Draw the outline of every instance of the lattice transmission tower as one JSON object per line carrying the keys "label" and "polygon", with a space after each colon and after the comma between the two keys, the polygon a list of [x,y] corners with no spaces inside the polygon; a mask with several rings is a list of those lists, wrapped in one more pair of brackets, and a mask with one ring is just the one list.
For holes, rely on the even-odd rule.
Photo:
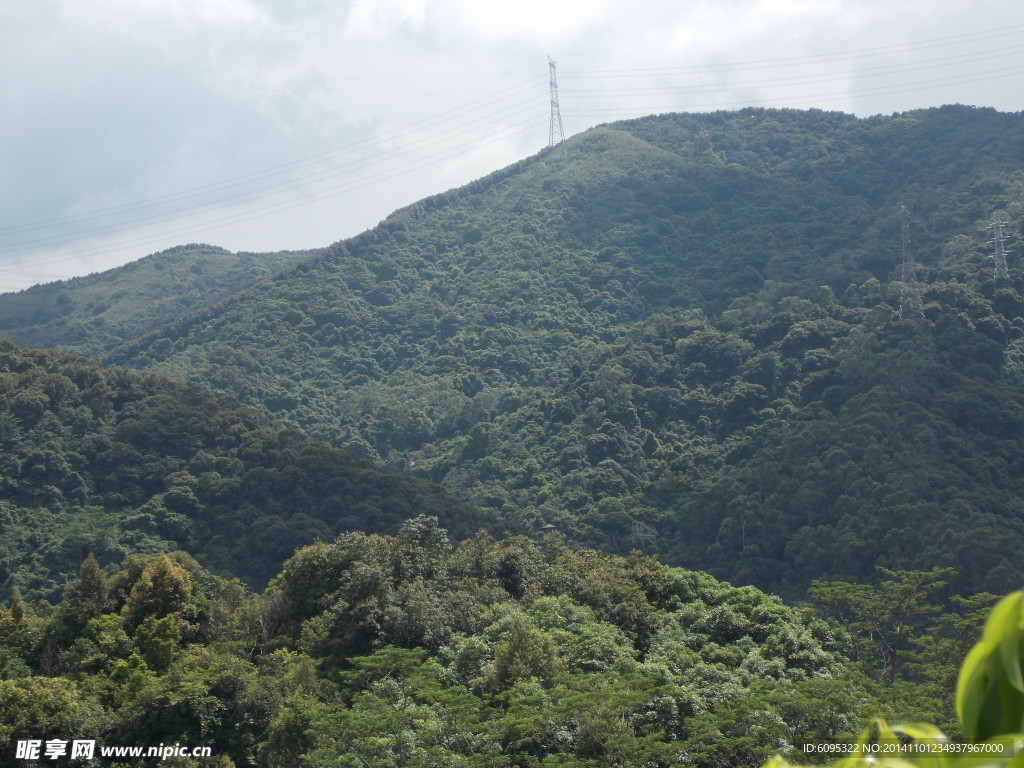
{"label": "lattice transmission tower", "polygon": [[563,142],[565,138],[562,120],[560,112],[556,68],[556,62],[548,55],[550,92],[550,106],[549,147],[553,147]]}
{"label": "lattice transmission tower", "polygon": [[920,287],[916,278],[916,266],[911,249],[909,231],[908,211],[905,204],[900,207],[900,218],[902,261],[900,302],[899,309],[899,318],[916,321],[924,319],[923,304]]}
{"label": "lattice transmission tower", "polygon": [[987,242],[993,246],[994,277],[1008,277],[1007,256],[1010,252],[1006,249],[1004,228],[1008,223],[999,212],[993,212],[992,222],[987,226],[992,232],[992,238]]}

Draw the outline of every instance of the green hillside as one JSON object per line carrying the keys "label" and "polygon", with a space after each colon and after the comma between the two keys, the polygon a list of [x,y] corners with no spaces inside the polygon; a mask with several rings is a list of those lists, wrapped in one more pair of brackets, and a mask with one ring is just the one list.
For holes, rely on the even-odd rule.
{"label": "green hillside", "polygon": [[353,529],[393,532],[408,518],[421,513],[436,515],[461,536],[474,533],[485,519],[426,481],[390,474],[273,422],[261,413],[236,401],[219,401],[195,389],[56,352],[23,350],[0,340],[0,591],[8,595],[15,587],[27,598],[52,598],[89,553],[114,564],[129,554],[185,549],[215,571],[263,585],[297,548]]}
{"label": "green hillside", "polygon": [[[1024,118],[961,106],[864,119],[836,113],[762,110],[653,117],[600,127],[569,140],[566,153],[543,153],[467,186],[398,211],[375,229],[116,349],[107,359],[237,397],[351,453],[393,469],[419,474],[523,531],[553,520],[576,542],[624,553],[637,546],[675,564],[709,569],[718,577],[799,596],[814,578],[872,580],[877,568],[955,567],[957,591],[1006,591],[1024,579],[1022,468],[1024,302],[1017,255],[1005,277],[995,278],[986,224],[999,209],[1012,250],[1024,218]],[[919,266],[924,317],[900,319],[901,206],[907,206],[906,235]]]}
{"label": "green hillside", "polygon": [[0,333],[24,347],[57,348],[99,358],[127,340],[134,339],[190,311],[235,292],[252,283],[308,256],[309,252],[233,253],[220,248],[192,244],[151,255],[122,267],[84,277],[38,285],[20,292],[0,295]]}
{"label": "green hillside", "polygon": [[[1024,116],[952,107],[864,120],[834,113],[761,110],[657,117],[600,127],[569,141],[567,157],[548,152],[396,213],[375,229],[252,281],[229,278],[185,310],[185,290],[158,312],[136,317],[133,309],[167,289],[162,276],[220,256],[183,250],[70,284],[32,319],[30,292],[0,296],[0,315],[43,344],[81,348],[136,370],[0,341],[0,767],[17,764],[15,740],[96,739],[99,745],[210,745],[210,760],[169,759],[161,764],[235,766],[488,766],[757,766],[775,752],[798,764],[824,759],[814,746],[851,743],[865,716],[935,723],[954,738],[977,739],[975,718],[955,724],[956,671],[994,598],[1024,578],[1024,290],[1019,253],[1024,217]],[[1013,646],[1020,637],[1019,595],[996,614],[973,684],[1004,733],[1020,722]],[[1005,275],[991,257],[994,211],[1011,254]],[[920,284],[901,283],[901,260],[912,252]],[[810,601],[798,607],[719,577]],[[540,522],[556,522],[563,534],[538,535]]]}

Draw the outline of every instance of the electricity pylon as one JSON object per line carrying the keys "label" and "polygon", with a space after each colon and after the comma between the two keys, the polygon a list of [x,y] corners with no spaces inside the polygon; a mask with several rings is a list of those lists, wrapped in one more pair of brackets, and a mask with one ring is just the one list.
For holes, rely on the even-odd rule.
{"label": "electricity pylon", "polygon": [[1005,240],[1004,227],[1008,224],[999,212],[993,212],[992,222],[987,226],[992,232],[992,238],[987,242],[993,246],[994,277],[1008,277],[1007,256],[1009,252],[1005,246]]}
{"label": "electricity pylon", "polygon": [[924,320],[923,305],[920,288],[916,278],[916,267],[910,245],[909,229],[907,208],[905,204],[900,207],[900,216],[902,251],[902,260],[901,283],[899,314],[900,318],[916,321]]}
{"label": "electricity pylon", "polygon": [[563,142],[565,138],[562,120],[560,113],[559,101],[556,70],[556,62],[548,56],[549,69],[550,73],[549,79],[550,87],[550,115],[549,138],[549,147],[553,147]]}

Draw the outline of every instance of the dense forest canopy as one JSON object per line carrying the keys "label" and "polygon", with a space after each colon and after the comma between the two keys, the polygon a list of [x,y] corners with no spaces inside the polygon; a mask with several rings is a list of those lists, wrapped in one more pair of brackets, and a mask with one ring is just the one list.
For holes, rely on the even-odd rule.
{"label": "dense forest canopy", "polygon": [[[1020,455],[1024,319],[1019,265],[1012,252],[1007,275],[994,275],[988,224],[997,210],[1011,252],[1024,216],[1024,124],[1020,116],[960,106],[866,119],[819,111],[763,110],[655,117],[604,126],[572,138],[563,153],[543,153],[468,186],[398,211],[374,230],[344,241],[248,289],[107,351],[106,359],[232,395],[353,454],[433,481],[520,531],[555,521],[575,541],[623,553],[637,547],[732,580],[799,595],[814,578],[871,579],[875,568],[957,567],[958,589],[1003,591],[1022,581]],[[903,234],[917,265],[924,318],[899,318]]]}
{"label": "dense forest canopy", "polygon": [[[16,597],[0,615],[0,744],[19,738],[90,738],[102,745],[142,744],[210,745],[218,766],[302,767],[325,766],[508,768],[627,766],[714,768],[757,765],[777,751],[804,762],[812,745],[851,740],[865,714],[901,712],[946,723],[950,714],[932,709],[928,692],[950,696],[944,655],[963,651],[965,643],[947,624],[907,637],[899,652],[919,665],[903,664],[894,682],[873,660],[875,642],[856,618],[840,624],[808,610],[797,611],[751,587],[735,588],[702,574],[668,567],[639,554],[625,558],[567,548],[556,533],[537,543],[521,536],[497,541],[486,533],[453,545],[434,517],[408,520],[393,537],[350,533],[296,551],[262,595],[211,574],[184,552],[131,555],[115,566],[88,556],[52,611]],[[902,574],[876,592],[849,585],[874,611],[922,629],[939,574]],[[832,584],[820,597],[839,606],[843,588]],[[9,751],[0,751],[0,767],[21,765]],[[958,630],[973,635],[979,625],[972,615]]]}
{"label": "dense forest canopy", "polygon": [[106,562],[120,562],[127,554],[185,549],[209,567],[262,587],[296,548],[350,529],[394,532],[403,521],[420,513],[437,515],[462,536],[473,532],[487,520],[425,480],[390,474],[272,421],[256,410],[232,400],[217,400],[195,389],[57,352],[20,350],[8,341],[0,341],[0,590],[7,596],[17,587],[26,598],[53,598],[90,552]]}

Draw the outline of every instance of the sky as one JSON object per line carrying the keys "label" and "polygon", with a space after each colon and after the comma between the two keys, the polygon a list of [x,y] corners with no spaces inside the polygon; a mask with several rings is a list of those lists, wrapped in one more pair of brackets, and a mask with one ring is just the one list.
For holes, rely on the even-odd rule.
{"label": "sky", "polygon": [[549,57],[555,61],[560,111],[566,137],[611,121],[662,112],[768,107],[819,108],[865,116],[954,103],[1024,112],[1024,3],[1001,0],[524,0],[511,4],[473,0],[0,0],[0,292],[99,271],[184,243],[207,243],[236,251],[261,252],[318,248],[365,231],[402,206],[473,180],[542,150],[548,144],[551,110]]}

